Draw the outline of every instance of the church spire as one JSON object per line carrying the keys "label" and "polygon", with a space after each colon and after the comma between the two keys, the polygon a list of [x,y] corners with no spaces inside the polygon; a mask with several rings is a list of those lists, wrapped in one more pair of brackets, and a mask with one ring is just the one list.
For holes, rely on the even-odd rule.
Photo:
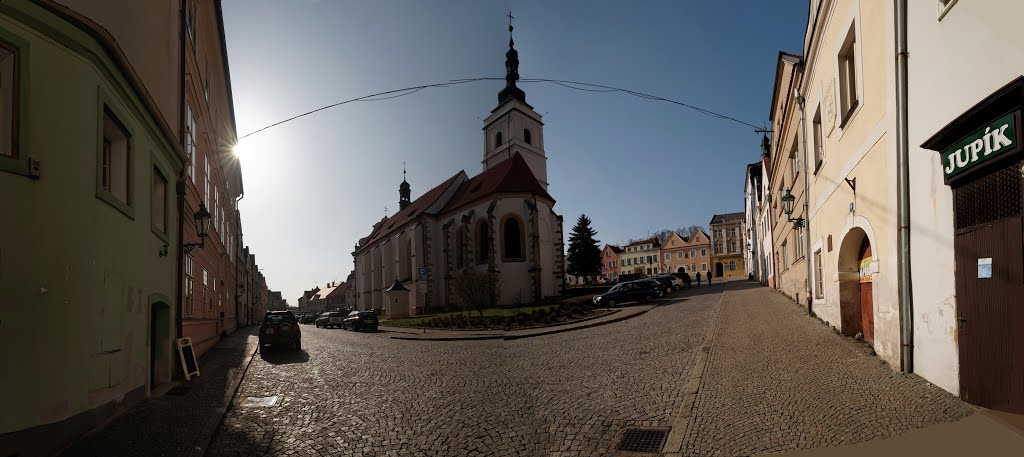
{"label": "church spire", "polygon": [[518,52],[514,49],[514,41],[512,36],[513,26],[512,21],[514,18],[509,10],[507,16],[509,19],[509,25],[508,27],[510,36],[509,43],[509,49],[506,53],[506,59],[505,63],[506,69],[506,86],[498,93],[499,105],[513,99],[526,103],[525,96],[525,92],[520,89],[516,86],[516,81],[520,79],[518,70],[519,64]]}
{"label": "church spire", "polygon": [[403,180],[399,187],[400,197],[399,208],[400,206],[400,211],[403,210],[411,204],[411,188],[410,184],[406,180],[406,171],[405,162],[403,162]]}

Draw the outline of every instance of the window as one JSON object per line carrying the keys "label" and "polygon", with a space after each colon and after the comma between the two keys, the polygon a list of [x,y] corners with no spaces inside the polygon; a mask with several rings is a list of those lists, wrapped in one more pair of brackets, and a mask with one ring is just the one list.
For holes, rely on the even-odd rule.
{"label": "window", "polygon": [[821,120],[821,111],[819,106],[816,110],[813,119],[813,139],[815,172],[817,172],[820,168],[824,158],[823,142]]}
{"label": "window", "polygon": [[670,261],[671,259],[671,253],[665,253],[664,258],[665,261]]}
{"label": "window", "polygon": [[804,257],[804,240],[803,242],[804,235],[804,231],[803,227],[799,227],[795,229],[796,235],[795,258],[796,261]]}
{"label": "window", "polygon": [[203,87],[204,91],[204,97],[206,102],[209,102],[210,73],[209,72],[209,61],[208,56],[205,61],[205,67]]}
{"label": "window", "polygon": [[465,263],[465,227],[460,227],[456,232],[455,246],[456,256],[456,267],[460,269],[464,267]]}
{"label": "window", "polygon": [[212,227],[216,229],[220,233],[220,222],[218,206],[219,200],[219,191],[215,184],[213,187],[213,205],[208,208],[211,214],[212,220]]}
{"label": "window", "polygon": [[523,258],[522,251],[522,231],[519,221],[514,217],[507,217],[503,224],[503,252],[504,260],[515,260]]}
{"label": "window", "polygon": [[192,317],[193,311],[193,290],[194,286],[193,281],[193,266],[194,260],[192,254],[186,254],[185,259],[185,276],[184,293],[185,297],[184,310],[185,317]]}
{"label": "window", "polygon": [[167,189],[167,180],[157,167],[153,167],[152,197],[151,208],[152,226],[159,232],[166,233],[167,217],[166,207]]}
{"label": "window", "polygon": [[210,163],[209,156],[204,155],[204,166],[205,176],[203,202],[205,206],[209,209],[210,208],[211,174]]}
{"label": "window", "polygon": [[702,248],[701,251],[701,257],[706,257],[707,255],[707,250],[706,248]]}
{"label": "window", "polygon": [[800,164],[798,154],[798,150],[795,144],[790,154],[790,160],[791,164],[792,174],[791,189],[795,184],[796,179],[799,174],[800,170]]}
{"label": "window", "polygon": [[196,151],[195,132],[195,119],[194,119],[190,104],[186,103],[186,152],[190,160],[189,167],[189,175],[195,184]]}
{"label": "window", "polygon": [[782,262],[783,269],[787,269],[789,265],[787,247],[787,242],[784,241],[780,248],[780,252],[779,257]]}
{"label": "window", "polygon": [[204,267],[203,272],[203,285],[201,301],[203,305],[204,315],[205,315],[207,307],[208,299],[208,272]]}
{"label": "window", "polygon": [[701,271],[707,271],[707,263],[701,263]]}
{"label": "window", "polygon": [[683,251],[679,251],[678,253],[677,251],[677,260],[680,260],[684,258],[684,253]]}
{"label": "window", "polygon": [[495,138],[495,148],[499,147],[503,143],[502,132],[497,132]]}
{"label": "window", "polygon": [[838,58],[839,62],[839,80],[841,119],[840,128],[845,126],[851,115],[858,105],[857,91],[856,58],[856,44],[855,23],[850,28],[846,40],[841,49]]}
{"label": "window", "polygon": [[[221,305],[220,301],[220,297],[217,291],[217,281],[216,277],[213,277],[212,286],[213,284],[212,290],[213,294],[211,299],[208,305],[208,310],[211,311],[213,310],[213,302],[215,298],[217,305],[217,309],[219,310]],[[216,314],[213,315],[216,316]]]}
{"label": "window", "polygon": [[730,261],[729,267],[730,271],[735,271],[736,269],[736,262],[734,261]]}
{"label": "window", "polygon": [[611,261],[611,265],[610,266],[611,268],[615,268],[616,266],[616,261],[612,260],[614,261]]}
{"label": "window", "polygon": [[528,144],[532,144],[532,134],[530,130],[528,129],[524,129],[524,141]]}
{"label": "window", "polygon": [[19,69],[19,57],[17,49],[9,46],[4,42],[0,42],[0,157],[17,159],[19,157],[18,142],[19,79],[17,73]]}
{"label": "window", "polygon": [[130,192],[131,186],[131,168],[129,136],[126,128],[109,109],[105,107],[103,123],[102,168],[102,189],[111,195],[118,201],[128,206],[132,205]]}
{"label": "window", "polygon": [[817,299],[823,298],[823,277],[822,270],[821,251],[820,249],[815,252],[814,256],[815,268],[815,285],[816,285],[814,297]]}
{"label": "window", "polygon": [[487,222],[481,221],[478,225],[477,236],[478,248],[477,257],[478,263],[484,263],[489,261],[489,249],[490,245],[489,232],[489,228]]}

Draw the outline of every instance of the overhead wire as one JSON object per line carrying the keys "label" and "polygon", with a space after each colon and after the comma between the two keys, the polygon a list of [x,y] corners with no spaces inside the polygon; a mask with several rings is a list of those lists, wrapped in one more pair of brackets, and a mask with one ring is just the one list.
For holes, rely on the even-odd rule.
{"label": "overhead wire", "polygon": [[[579,91],[608,93],[613,92],[619,92],[642,99],[671,103],[691,109],[701,114],[718,119],[727,120],[757,129],[760,127],[741,120],[694,105],[663,97],[623,88],[575,81],[543,78],[521,78],[517,82],[528,83],[548,83]],[[474,78],[453,79],[447,82],[420,85],[371,94],[327,105],[268,125],[243,135],[237,139],[240,140],[273,127],[328,109],[354,102],[363,102],[387,100],[407,96],[428,88],[439,88],[483,81],[504,80],[504,77],[480,77]]]}

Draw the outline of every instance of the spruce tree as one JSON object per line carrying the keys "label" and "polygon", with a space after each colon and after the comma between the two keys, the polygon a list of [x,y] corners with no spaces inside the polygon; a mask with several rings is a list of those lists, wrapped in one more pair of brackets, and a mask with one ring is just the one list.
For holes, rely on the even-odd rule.
{"label": "spruce tree", "polygon": [[568,273],[578,277],[584,277],[589,284],[589,277],[601,275],[601,250],[595,237],[598,233],[591,226],[591,220],[585,215],[581,214],[578,219],[573,229],[569,240],[568,255]]}

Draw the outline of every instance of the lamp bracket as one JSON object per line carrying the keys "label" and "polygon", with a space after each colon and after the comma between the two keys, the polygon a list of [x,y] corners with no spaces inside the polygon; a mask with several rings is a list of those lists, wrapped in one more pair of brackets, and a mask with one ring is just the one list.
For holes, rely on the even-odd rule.
{"label": "lamp bracket", "polygon": [[856,190],[856,177],[855,177],[851,179],[847,178],[844,178],[845,181],[854,192],[855,194]]}

